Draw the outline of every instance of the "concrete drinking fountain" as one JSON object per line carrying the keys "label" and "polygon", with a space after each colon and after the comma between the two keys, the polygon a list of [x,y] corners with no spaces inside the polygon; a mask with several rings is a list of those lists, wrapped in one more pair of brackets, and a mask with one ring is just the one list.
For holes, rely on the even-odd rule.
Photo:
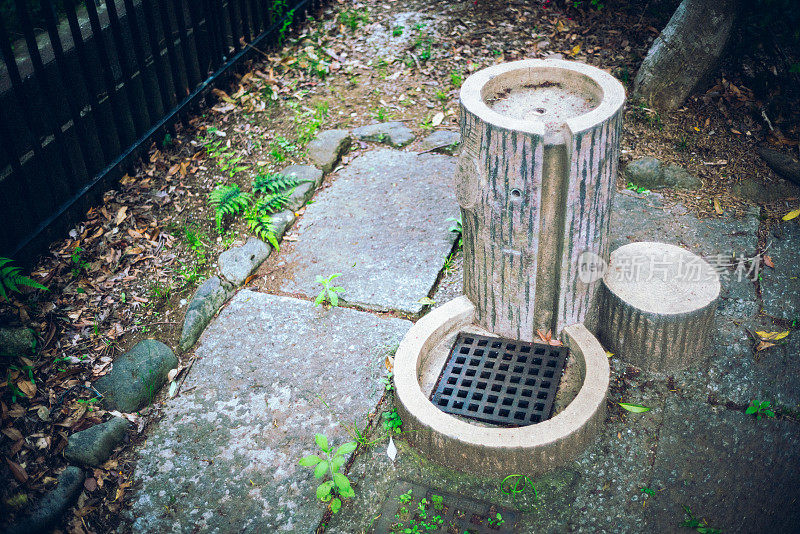
{"label": "concrete drinking fountain", "polygon": [[[558,60],[526,60],[489,67],[470,76],[461,87],[461,127],[463,144],[456,175],[456,195],[463,215],[464,295],[431,311],[411,328],[396,352],[394,370],[397,403],[410,443],[426,456],[445,465],[480,474],[538,474],[574,458],[593,440],[602,422],[610,374],[606,353],[592,333],[598,324],[602,272],[593,271],[609,259],[610,207],[617,171],[624,89],[609,73],[584,64]],[[532,345],[538,332],[550,332],[570,349],[567,362],[559,361],[544,348]],[[482,414],[496,411],[516,425],[497,426],[480,421]],[[530,408],[555,404],[554,417],[540,417]],[[466,418],[451,414],[453,406],[464,411],[472,407],[478,417]],[[566,369],[556,397],[562,365]],[[461,353],[451,355],[455,340]],[[527,365],[534,361],[542,367],[532,370]]]}

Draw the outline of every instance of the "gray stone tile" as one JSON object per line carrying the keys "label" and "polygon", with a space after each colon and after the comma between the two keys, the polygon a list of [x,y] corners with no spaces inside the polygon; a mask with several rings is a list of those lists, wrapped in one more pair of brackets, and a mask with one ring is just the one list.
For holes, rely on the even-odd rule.
{"label": "gray stone tile", "polygon": [[314,298],[321,289],[315,277],[343,273],[336,283],[345,288],[344,301],[375,310],[396,310],[413,314],[422,309],[419,299],[428,295],[452,247],[454,236],[448,229],[451,223],[445,220],[458,214],[452,183],[456,159],[448,156],[429,154],[418,155],[389,149],[381,149],[368,152],[352,161],[339,175],[330,187],[320,192],[295,226],[294,233],[299,239],[277,257],[276,279],[281,280],[280,291]]}
{"label": "gray stone tile", "polygon": [[[298,459],[314,452],[313,434],[325,433],[333,444],[350,440],[336,419],[364,421],[384,392],[379,380],[383,369],[384,347],[398,343],[411,324],[406,320],[382,318],[372,314],[342,308],[324,309],[305,301],[241,290],[207,329],[196,351],[197,358],[179,396],[166,402],[163,418],[150,429],[146,443],[140,448],[135,477],[140,484],[127,517],[133,532],[313,532],[325,511],[314,495],[317,483],[310,471],[297,465]],[[320,396],[336,411],[336,416],[322,404]]]}
{"label": "gray stone tile", "polygon": [[698,519],[705,519],[710,526],[727,533],[744,532],[795,532],[800,522],[800,509],[796,506],[800,493],[800,472],[796,469],[800,460],[800,433],[796,423],[771,419],[757,420],[751,415],[675,396],[668,399],[650,484],[656,495],[648,499],[646,516],[647,526],[642,532],[677,531],[685,516],[683,506],[688,506]]}
{"label": "gray stone tile", "polygon": [[774,317],[790,320],[800,319],[800,225],[794,220],[782,225],[780,229],[769,236],[766,253],[772,258],[776,268],[765,268],[762,273],[761,287],[764,312]]}

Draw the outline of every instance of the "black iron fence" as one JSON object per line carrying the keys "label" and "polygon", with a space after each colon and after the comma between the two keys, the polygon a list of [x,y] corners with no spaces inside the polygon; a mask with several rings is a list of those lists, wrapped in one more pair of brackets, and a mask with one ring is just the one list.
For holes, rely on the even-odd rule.
{"label": "black iron fence", "polygon": [[161,137],[216,83],[257,50],[278,41],[292,25],[302,23],[308,11],[319,8],[320,0],[73,0],[0,0],[0,207],[0,255],[28,261],[79,219],[123,173],[152,141]]}

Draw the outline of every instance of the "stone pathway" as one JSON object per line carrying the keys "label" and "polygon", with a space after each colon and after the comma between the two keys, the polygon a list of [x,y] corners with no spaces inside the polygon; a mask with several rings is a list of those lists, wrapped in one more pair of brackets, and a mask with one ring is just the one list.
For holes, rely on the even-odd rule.
{"label": "stone pathway", "polygon": [[166,403],[164,417],[148,434],[147,442],[141,449],[135,477],[142,484],[127,518],[131,532],[313,532],[325,511],[314,499],[316,485],[311,473],[297,465],[298,459],[314,452],[314,433],[324,433],[335,444],[350,439],[336,418],[363,426],[384,391],[379,382],[385,357],[410,326],[410,322],[342,308],[322,309],[307,301],[241,290],[206,330],[196,351],[196,360],[179,396]]}
{"label": "stone pathway", "polygon": [[272,273],[279,281],[279,290],[313,299],[321,289],[315,277],[343,273],[335,282],[345,288],[344,299],[347,303],[374,310],[395,311],[416,314],[422,310],[421,298],[428,296],[453,245],[454,234],[447,230],[453,224],[446,219],[459,216],[452,183],[456,158],[432,154],[421,155],[389,149],[372,150],[355,159],[340,172],[333,185],[318,194],[294,229],[298,240],[279,257],[278,270]]}
{"label": "stone pathway", "polygon": [[[352,309],[315,307],[310,303],[320,289],[314,278],[339,272],[346,302],[367,309],[416,314],[423,310],[419,299],[431,293],[453,243],[446,219],[458,213],[450,180],[455,166],[453,157],[376,148],[352,161],[317,195],[291,232],[298,239],[281,250],[273,274],[280,290],[297,298],[240,290],[206,329],[195,350],[197,358],[178,398],[166,401],[164,418],[150,429],[136,471],[139,488],[125,522],[127,532],[315,532],[325,509],[315,498],[316,480],[296,462],[314,450],[313,435],[322,431],[336,444],[351,439],[340,423],[364,425],[383,393],[383,361],[411,325],[408,321]],[[515,497],[500,494],[499,480],[464,475],[449,467],[432,464],[398,441],[399,455],[394,462],[387,457],[385,440],[357,456],[348,472],[357,494],[326,524],[326,533],[369,533],[384,502],[400,481],[414,481],[441,492],[468,496],[516,511],[516,532],[679,532],[685,507],[723,532],[790,532],[800,521],[799,425],[789,420],[757,419],[742,412],[751,399],[769,400],[796,411],[800,406],[800,332],[794,331],[785,342],[754,357],[748,330],[767,328],[768,319],[758,314],[763,306],[754,283],[726,275],[711,360],[670,377],[641,372],[612,357],[612,398],[651,407],[646,414],[630,414],[611,402],[603,436],[572,463],[535,480],[538,498],[529,491]],[[698,220],[679,206],[666,206],[657,193],[646,197],[625,193],[615,196],[612,249],[631,241],[656,240],[681,245],[708,258],[721,254],[753,256],[757,250],[758,212],[741,219]],[[796,223],[772,238],[775,269],[765,273],[761,285],[767,312],[777,306],[797,318],[796,252],[800,247]]]}

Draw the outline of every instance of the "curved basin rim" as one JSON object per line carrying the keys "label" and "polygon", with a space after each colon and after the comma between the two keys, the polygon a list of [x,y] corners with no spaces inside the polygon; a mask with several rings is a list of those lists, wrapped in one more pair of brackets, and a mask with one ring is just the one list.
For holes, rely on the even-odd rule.
{"label": "curved basin rim", "polygon": [[417,367],[426,341],[435,336],[440,339],[446,334],[471,323],[474,316],[474,305],[463,295],[435,309],[416,323],[409,331],[395,354],[394,375],[397,398],[419,423],[433,431],[445,434],[450,438],[485,447],[502,449],[522,447],[531,448],[553,443],[579,431],[604,404],[610,377],[610,368],[605,352],[600,344],[582,323],[566,327],[564,331],[569,340],[572,355],[583,360],[585,372],[583,384],[574,400],[560,413],[548,420],[532,425],[514,428],[483,427],[471,424],[439,410],[422,392],[417,376]]}

